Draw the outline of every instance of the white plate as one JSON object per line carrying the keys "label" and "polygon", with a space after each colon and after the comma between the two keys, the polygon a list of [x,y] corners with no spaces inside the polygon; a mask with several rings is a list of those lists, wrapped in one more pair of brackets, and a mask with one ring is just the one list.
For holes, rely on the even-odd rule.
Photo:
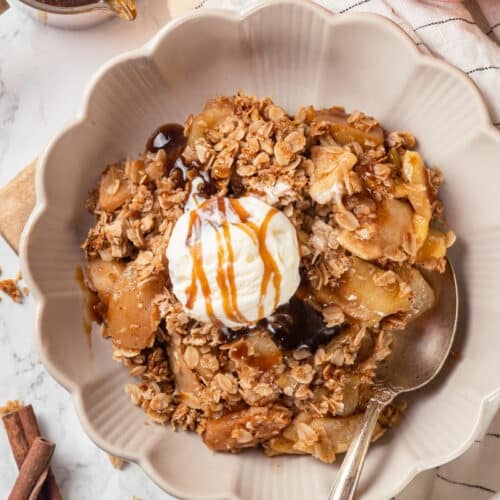
{"label": "white plate", "polygon": [[500,136],[491,124],[484,104],[470,80],[451,66],[422,54],[398,27],[379,16],[354,14],[337,17],[310,3],[289,1],[268,4],[237,15],[220,11],[201,11],[167,25],[147,46],[110,61],[92,80],[77,120],[52,141],[38,167],[37,205],[23,238],[22,253],[25,274],[38,299],[36,331],[41,358],[52,375],[72,392],[77,412],[90,437],[104,450],[139,463],[156,483],[174,495],[191,498],[300,499],[325,497],[338,465],[326,465],[307,457],[266,458],[257,451],[235,455],[214,454],[206,448],[198,436],[144,423],[147,417],[130,402],[122,387],[130,378],[123,367],[111,360],[110,344],[94,333],[92,352],[88,348],[82,325],[82,296],[74,275],[81,258],[80,245],[91,222],[84,209],[86,197],[106,164],[142,150],[149,133],[161,123],[184,120],[188,113],[198,111],[209,96],[234,93],[238,89],[272,98],[292,112],[300,105],[328,106],[338,104],[375,115],[387,129],[411,130],[419,140],[419,148],[430,165],[442,167],[446,181],[443,190],[449,221],[459,237],[453,251],[462,297],[462,311],[456,347],[462,358],[449,361],[436,383],[412,396],[405,420],[370,450],[360,487],[366,498],[385,500],[400,491],[419,471],[445,463],[465,451],[500,404],[498,305],[500,301],[500,200],[497,189]]}

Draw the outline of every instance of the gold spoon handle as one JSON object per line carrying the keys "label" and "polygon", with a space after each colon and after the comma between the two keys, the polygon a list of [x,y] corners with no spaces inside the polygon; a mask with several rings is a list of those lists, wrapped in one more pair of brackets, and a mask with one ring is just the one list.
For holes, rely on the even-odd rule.
{"label": "gold spoon handle", "polygon": [[363,419],[351,443],[347,453],[344,458],[342,465],[328,496],[328,500],[352,500],[355,493],[369,445],[371,441],[374,430],[381,412],[392,400],[396,394],[392,391],[388,389],[376,389],[374,394],[369,402]]}

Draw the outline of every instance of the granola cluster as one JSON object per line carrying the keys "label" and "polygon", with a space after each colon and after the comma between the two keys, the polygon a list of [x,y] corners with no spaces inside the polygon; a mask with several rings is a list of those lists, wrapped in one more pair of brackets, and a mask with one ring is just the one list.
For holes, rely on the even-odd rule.
{"label": "granola cluster", "polygon": [[[153,148],[135,159],[108,166],[87,205],[97,220],[84,244],[88,287],[97,294],[94,309],[102,325],[102,334],[112,338],[114,359],[121,361],[140,382],[125,387],[131,397],[154,421],[199,433],[210,448],[221,451],[235,451],[261,445],[269,456],[283,453],[310,454],[326,462],[333,462],[337,453],[345,452],[370,395],[376,366],[389,355],[392,333],[432,305],[433,293],[418,269],[444,270],[446,250],[454,241],[453,232],[444,230],[442,203],[436,198],[442,179],[438,170],[428,169],[415,151],[415,137],[405,132],[385,132],[377,121],[357,111],[347,115],[341,107],[317,110],[308,105],[292,116],[268,98],[261,99],[241,94],[210,100],[201,114],[189,117],[185,125],[183,148],[174,155],[168,148]],[[172,292],[165,252],[175,222],[184,212],[194,177],[204,178],[207,196],[256,196],[282,211],[295,226],[300,246],[302,284],[295,297],[316,314],[331,334],[315,345],[305,339],[286,349],[263,323],[241,331],[228,331],[190,319]],[[376,437],[399,419],[401,407],[390,406],[379,421]],[[285,338],[288,318],[281,326]]]}

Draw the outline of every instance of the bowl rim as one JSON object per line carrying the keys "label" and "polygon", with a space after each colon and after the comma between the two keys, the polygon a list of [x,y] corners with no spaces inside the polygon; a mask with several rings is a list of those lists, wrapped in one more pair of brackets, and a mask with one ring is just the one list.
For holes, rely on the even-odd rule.
{"label": "bowl rim", "polygon": [[[92,441],[104,451],[138,464],[155,484],[171,494],[182,498],[187,492],[179,490],[159,475],[146,454],[125,453],[99,437],[89,421],[83,408],[82,387],[66,376],[50,358],[45,351],[41,323],[42,313],[47,305],[47,299],[31,272],[29,259],[27,258],[30,239],[34,227],[48,207],[48,198],[44,186],[47,161],[52,151],[63,136],[86,121],[93,90],[104,75],[113,67],[125,61],[141,58],[151,58],[163,40],[180,26],[196,20],[213,17],[235,23],[240,23],[260,11],[280,6],[300,6],[312,10],[326,23],[333,25],[349,24],[353,20],[377,24],[395,35],[415,64],[438,69],[444,69],[455,78],[466,84],[468,92],[475,102],[475,107],[479,112],[479,118],[474,137],[484,134],[493,138],[498,144],[500,152],[500,131],[494,127],[486,103],[472,80],[467,75],[451,64],[428,54],[421,52],[407,33],[393,21],[381,15],[372,13],[348,13],[339,15],[312,1],[296,0],[276,0],[272,2],[261,1],[247,8],[235,11],[226,9],[208,8],[198,9],[182,15],[170,21],[155,35],[142,46],[114,57],[102,65],[91,77],[85,89],[75,118],[50,140],[37,164],[35,181],[36,203],[22,234],[19,254],[23,275],[36,300],[35,319],[35,344],[41,360],[52,377],[70,392],[79,421]],[[484,396],[477,410],[473,427],[469,435],[463,441],[462,445],[450,451],[447,455],[425,461],[424,459],[413,461],[390,493],[391,498],[400,492],[421,472],[451,461],[465,452],[493,417],[500,406],[500,386]],[[190,498],[225,498],[236,499],[240,497],[231,492],[221,492],[216,495]]]}

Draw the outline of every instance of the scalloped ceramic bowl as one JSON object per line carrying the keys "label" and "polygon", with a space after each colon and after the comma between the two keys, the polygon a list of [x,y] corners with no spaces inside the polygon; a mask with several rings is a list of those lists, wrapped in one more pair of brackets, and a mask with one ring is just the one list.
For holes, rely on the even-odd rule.
{"label": "scalloped ceramic bowl", "polygon": [[445,173],[444,197],[450,222],[459,236],[453,255],[464,299],[456,348],[460,353],[460,361],[450,361],[436,383],[412,396],[406,418],[370,450],[360,487],[366,498],[385,500],[400,491],[419,471],[447,462],[465,451],[498,408],[500,400],[498,305],[500,301],[500,203],[495,180],[499,179],[500,136],[491,124],[483,101],[470,80],[449,65],[422,54],[395,24],[374,15],[334,16],[310,3],[291,1],[266,4],[238,15],[220,11],[201,11],[167,25],[148,45],[113,60],[94,76],[77,119],[51,142],[37,171],[37,205],[23,238],[22,253],[25,274],[37,298],[36,335],[41,358],[52,375],[70,391],[83,426],[97,445],[109,452],[140,464],[155,483],[176,496],[194,498],[294,499],[325,498],[338,465],[326,465],[307,457],[266,458],[256,451],[237,455],[215,454],[206,448],[198,436],[155,425],[144,426],[145,414],[130,402],[123,385],[131,380],[123,367],[111,359],[110,343],[94,334],[90,352],[82,323],[84,306],[75,271],[81,260],[80,246],[91,223],[83,205],[105,164],[142,150],[149,133],[161,123],[183,121],[189,113],[198,111],[209,96],[233,93],[240,88],[263,97],[268,95],[292,112],[300,105],[328,106],[335,103],[375,115],[388,129],[411,130],[419,140],[420,151],[431,165],[439,165]]}

